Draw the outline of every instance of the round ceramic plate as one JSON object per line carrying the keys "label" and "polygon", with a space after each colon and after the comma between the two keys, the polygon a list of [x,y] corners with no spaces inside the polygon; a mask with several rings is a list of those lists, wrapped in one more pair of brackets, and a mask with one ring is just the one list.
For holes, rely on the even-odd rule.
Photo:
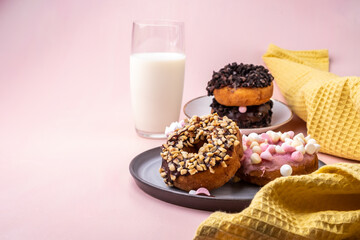
{"label": "round ceramic plate", "polygon": [[[293,116],[292,112],[289,107],[285,104],[277,100],[271,99],[273,102],[273,107],[272,109],[273,113],[270,125],[271,126],[259,128],[246,128],[240,129],[242,133],[247,135],[253,132],[258,133],[262,133],[267,131],[276,129],[283,125],[287,123],[291,120]],[[213,97],[211,96],[203,96],[194,99],[188,102],[184,106],[184,112],[187,117],[192,117],[190,116],[196,115],[200,116],[210,114],[211,110],[210,104],[212,103]]]}
{"label": "round ceramic plate", "polygon": [[[145,192],[150,195],[161,200],[177,205],[196,209],[212,211],[220,210],[230,212],[238,212],[249,206],[251,201],[260,188],[259,186],[244,182],[232,183],[230,182],[219,188],[212,191],[211,192],[212,197],[197,195],[191,195],[184,191],[166,185],[159,173],[159,169],[161,165],[160,147],[156,147],[140,154],[131,161],[129,168],[131,174],[135,180],[136,184]],[[321,161],[319,161],[319,167],[326,165]]]}

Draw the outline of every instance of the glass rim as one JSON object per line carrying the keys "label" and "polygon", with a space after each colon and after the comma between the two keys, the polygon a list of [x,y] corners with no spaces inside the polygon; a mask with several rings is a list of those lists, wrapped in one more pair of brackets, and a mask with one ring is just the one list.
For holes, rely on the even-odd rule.
{"label": "glass rim", "polygon": [[180,25],[184,25],[184,21],[173,20],[169,19],[138,19],[133,21],[133,24],[140,25],[154,26],[158,26],[165,25],[163,26]]}

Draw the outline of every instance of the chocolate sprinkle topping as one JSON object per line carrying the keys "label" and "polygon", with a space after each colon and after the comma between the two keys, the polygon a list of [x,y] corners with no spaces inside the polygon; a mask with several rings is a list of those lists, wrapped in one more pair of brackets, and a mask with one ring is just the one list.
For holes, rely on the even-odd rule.
{"label": "chocolate sprinkle topping", "polygon": [[213,71],[212,79],[209,81],[206,89],[208,93],[208,96],[213,95],[214,89],[219,89],[224,87],[229,86],[233,88],[238,88],[242,87],[247,88],[261,88],[265,87],[270,86],[272,81],[273,81],[273,77],[266,68],[260,65],[246,64],[240,63],[239,65],[235,62],[225,66],[217,72]]}

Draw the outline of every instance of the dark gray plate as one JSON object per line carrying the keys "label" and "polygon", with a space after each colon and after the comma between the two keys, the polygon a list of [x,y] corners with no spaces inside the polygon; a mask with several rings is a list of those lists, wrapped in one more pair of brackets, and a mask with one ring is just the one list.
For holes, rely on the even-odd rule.
{"label": "dark gray plate", "polygon": [[[210,192],[215,197],[211,197],[196,195],[191,195],[184,191],[166,186],[159,173],[159,169],[161,165],[160,147],[156,147],[140,154],[131,161],[129,168],[131,174],[135,180],[136,184],[145,192],[150,195],[161,200],[174,204],[186,207],[203,210],[212,211],[220,210],[230,212],[238,212],[249,206],[251,201],[260,188],[261,187],[244,182],[234,183],[230,182],[219,188]],[[319,160],[319,167],[320,167],[326,164]]]}

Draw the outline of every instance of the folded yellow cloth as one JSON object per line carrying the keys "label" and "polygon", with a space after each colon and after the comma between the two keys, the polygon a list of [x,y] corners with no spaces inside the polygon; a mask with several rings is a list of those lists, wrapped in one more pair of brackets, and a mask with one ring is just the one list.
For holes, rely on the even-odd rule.
{"label": "folded yellow cloth", "polygon": [[334,74],[328,72],[329,66],[328,50],[293,51],[282,49],[274,45],[270,45],[267,51],[263,56],[263,60],[274,77],[275,81],[285,98],[288,104],[295,113],[307,123],[307,129],[309,134],[318,141],[321,146],[321,151],[333,155],[360,161],[360,77],[339,77]]}
{"label": "folded yellow cloth", "polygon": [[240,213],[232,214],[220,212],[213,213],[198,227],[195,238],[196,240],[209,239],[291,239],[360,239],[360,164],[338,163],[338,164],[325,166],[313,173],[308,175],[279,178],[263,187],[255,196],[249,207]]}

